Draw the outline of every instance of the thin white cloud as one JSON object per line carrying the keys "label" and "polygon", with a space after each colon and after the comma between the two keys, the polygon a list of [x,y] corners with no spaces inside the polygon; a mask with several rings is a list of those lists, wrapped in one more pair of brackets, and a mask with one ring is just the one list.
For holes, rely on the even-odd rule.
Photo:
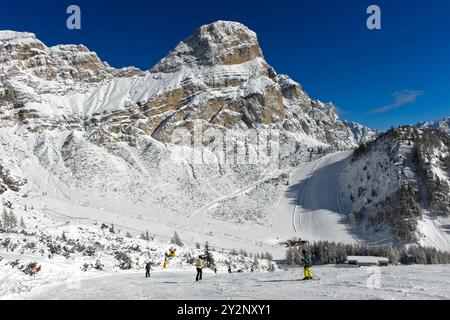
{"label": "thin white cloud", "polygon": [[351,114],[351,112],[347,110],[345,110],[338,106],[335,106],[337,112],[339,116],[341,116]]}
{"label": "thin white cloud", "polygon": [[373,109],[373,113],[383,113],[396,108],[416,102],[417,98],[424,94],[424,90],[404,90],[402,91],[393,93],[392,96],[394,98],[394,102],[393,103],[374,110]]}

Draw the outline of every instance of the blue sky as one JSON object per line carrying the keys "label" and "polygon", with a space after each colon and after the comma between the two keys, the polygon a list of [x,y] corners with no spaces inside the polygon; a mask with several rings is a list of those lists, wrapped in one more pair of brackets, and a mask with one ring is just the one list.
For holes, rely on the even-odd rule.
{"label": "blue sky", "polygon": [[[242,22],[256,32],[266,59],[279,73],[287,74],[302,85],[311,97],[327,102],[331,101],[338,106],[342,118],[357,121],[374,128],[385,129],[393,126],[443,118],[450,115],[450,1],[438,0],[307,0],[243,0],[139,1],[129,0],[106,1],[56,0],[26,1],[16,0],[3,3],[0,12],[0,29],[7,29],[32,32],[48,45],[63,43],[80,43],[84,44],[113,66],[118,67],[133,65],[142,69],[149,69],[181,41],[201,25],[218,20],[229,20]],[[71,4],[79,5],[82,12],[82,30],[71,31],[66,28],[66,7]],[[382,12],[382,30],[371,31],[366,28],[366,8],[372,4],[380,5]]]}

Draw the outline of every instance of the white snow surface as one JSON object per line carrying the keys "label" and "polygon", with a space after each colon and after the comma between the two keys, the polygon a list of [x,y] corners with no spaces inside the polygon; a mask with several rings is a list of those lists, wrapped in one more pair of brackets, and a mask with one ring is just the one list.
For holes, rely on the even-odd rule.
{"label": "white snow surface", "polygon": [[[10,273],[2,279],[2,289],[11,277],[22,278],[15,286],[11,286],[9,292],[3,294],[2,299],[24,299],[65,300],[86,299],[90,300],[103,299],[108,300],[113,299],[160,300],[164,299],[187,300],[231,300],[235,299],[268,300],[337,300],[450,300],[450,278],[446,276],[450,267],[446,265],[434,266],[391,266],[378,269],[362,267],[358,268],[339,268],[332,265],[313,267],[313,271],[321,280],[299,281],[302,277],[302,269],[291,269],[287,271],[260,273],[237,273],[229,274],[222,272],[216,275],[210,271],[204,272],[203,281],[195,282],[195,270],[178,272],[162,271],[153,272],[151,278],[144,278],[143,272],[125,272],[96,275],[91,274],[64,276],[58,279],[59,274],[54,274],[50,282],[44,275],[38,275],[35,280],[27,276],[15,275]],[[375,272],[380,272],[380,283],[372,282]]]}
{"label": "white snow surface", "polygon": [[[304,239],[311,241],[322,240],[337,241],[347,243],[355,243],[357,240],[348,227],[346,216],[340,207],[339,188],[339,177],[348,157],[352,155],[352,151],[346,151],[332,154],[311,162],[307,163],[299,168],[292,175],[290,181],[290,185],[282,196],[276,208],[273,220],[274,228],[280,234],[295,236],[299,236]],[[285,223],[289,221],[292,223]]]}

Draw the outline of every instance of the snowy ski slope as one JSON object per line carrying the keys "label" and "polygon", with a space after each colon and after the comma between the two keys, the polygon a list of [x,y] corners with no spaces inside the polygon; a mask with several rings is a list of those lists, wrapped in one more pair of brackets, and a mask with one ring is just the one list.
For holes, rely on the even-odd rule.
{"label": "snowy ski slope", "polygon": [[309,241],[320,240],[341,241],[339,242],[353,243],[358,241],[347,226],[345,213],[341,211],[339,195],[339,176],[345,162],[352,153],[351,151],[330,154],[317,160],[306,163],[295,171],[291,178],[290,185],[284,193],[280,201],[275,210],[273,221],[273,229],[276,234],[287,236],[297,236]]}

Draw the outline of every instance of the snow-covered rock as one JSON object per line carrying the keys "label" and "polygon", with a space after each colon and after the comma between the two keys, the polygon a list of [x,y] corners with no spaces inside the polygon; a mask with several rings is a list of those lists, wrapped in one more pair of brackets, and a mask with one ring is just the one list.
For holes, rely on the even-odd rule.
{"label": "snow-covered rock", "polygon": [[351,130],[356,140],[359,145],[370,142],[376,139],[381,133],[382,132],[378,130],[374,130],[355,122],[347,121],[343,121],[346,126]]}
{"label": "snow-covered rock", "polygon": [[419,128],[439,129],[444,131],[448,134],[450,135],[450,117],[448,117],[441,120],[435,121],[426,121],[418,123],[416,126]]}

